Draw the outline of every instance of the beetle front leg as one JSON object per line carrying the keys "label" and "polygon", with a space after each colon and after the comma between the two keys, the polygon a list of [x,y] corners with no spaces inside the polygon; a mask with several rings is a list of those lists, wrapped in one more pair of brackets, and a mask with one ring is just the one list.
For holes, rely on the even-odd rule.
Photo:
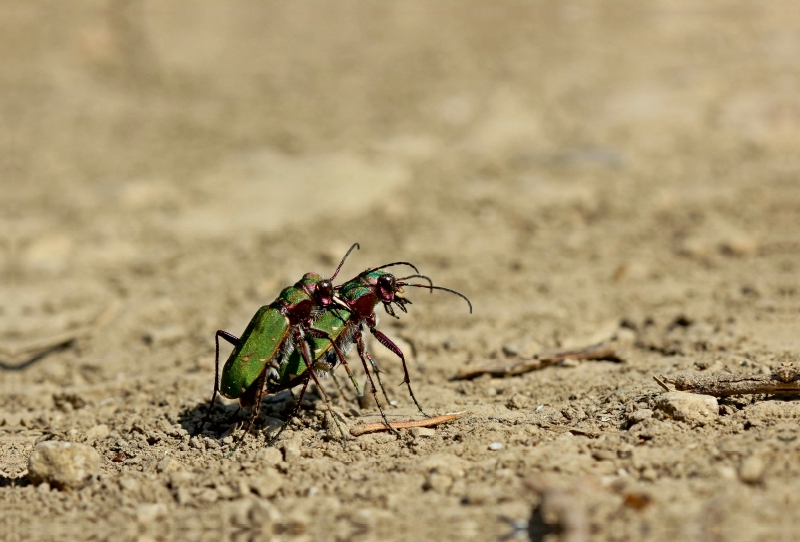
{"label": "beetle front leg", "polygon": [[383,420],[387,427],[399,439],[402,437],[399,433],[388,421],[378,398],[377,390],[367,364],[366,355],[366,349],[364,343],[363,336],[360,330],[357,330],[354,337],[356,344],[358,353],[362,361],[363,366],[368,378],[372,393]]}
{"label": "beetle front leg", "polygon": [[393,402],[389,399],[380,375],[382,371],[379,368],[376,363],[371,356],[368,351],[365,350],[365,354],[373,368],[380,387],[383,394],[388,404],[392,406],[396,406],[396,402]]}
{"label": "beetle front leg", "polygon": [[416,398],[410,385],[410,378],[405,358],[401,349],[391,341],[388,337],[373,326],[369,327],[371,333],[381,344],[394,353],[401,359],[404,372],[404,378],[403,382],[407,385],[410,394],[415,404],[421,413],[427,417],[431,417],[425,413]]}
{"label": "beetle front leg", "polygon": [[215,334],[215,377],[214,388],[208,411],[194,433],[195,435],[200,433],[205,424],[210,418],[218,391],[219,391],[219,338],[221,337],[227,341],[235,347],[239,345],[239,338],[223,330],[218,330]]}

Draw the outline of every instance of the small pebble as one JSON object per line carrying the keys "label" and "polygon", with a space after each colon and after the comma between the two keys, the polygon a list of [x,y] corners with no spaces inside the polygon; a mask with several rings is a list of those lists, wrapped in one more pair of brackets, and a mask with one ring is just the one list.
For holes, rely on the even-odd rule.
{"label": "small pebble", "polygon": [[643,408],[634,412],[628,416],[628,421],[631,423],[636,423],[652,418],[653,412],[651,409]]}
{"label": "small pebble", "polygon": [[86,436],[88,440],[99,440],[104,439],[108,437],[110,433],[109,427],[105,424],[100,424],[91,428],[86,432]]}
{"label": "small pebble", "polygon": [[716,398],[711,396],[676,391],[665,393],[659,396],[656,401],[656,407],[670,417],[676,420],[701,425],[709,423],[717,419],[719,412],[719,406]]}
{"label": "small pebble", "polygon": [[451,477],[445,474],[437,473],[431,473],[427,478],[422,488],[427,491],[430,490],[440,493],[444,493],[453,485],[454,481]]}
{"label": "small pebble", "polygon": [[491,450],[495,451],[500,450],[503,448],[503,444],[499,442],[493,442],[487,447]]}
{"label": "small pebble", "polygon": [[753,455],[742,462],[739,473],[739,477],[743,482],[751,484],[759,484],[763,479],[765,468],[766,467],[764,462],[758,455]]}
{"label": "small pebble", "polygon": [[617,458],[617,454],[609,450],[596,450],[592,452],[592,456],[595,460],[600,461],[613,461]]}
{"label": "small pebble", "polygon": [[285,462],[290,463],[296,462],[302,458],[301,446],[299,441],[292,439],[292,440],[285,442],[282,447],[283,449],[283,458]]}
{"label": "small pebble", "polygon": [[266,447],[257,451],[255,455],[255,461],[260,464],[265,465],[274,465],[283,462],[283,455],[279,449],[272,447]]}
{"label": "small pebble", "polygon": [[166,513],[166,506],[160,503],[158,504],[145,504],[139,505],[136,509],[136,518],[139,523],[150,523],[162,516]]}
{"label": "small pebble", "polygon": [[28,476],[32,483],[37,484],[48,483],[52,486],[59,489],[79,489],[88,485],[99,470],[101,461],[100,455],[95,449],[85,445],[71,442],[47,441],[38,444],[34,449],[29,458],[28,467]]}
{"label": "small pebble", "polygon": [[281,487],[283,483],[283,477],[273,468],[268,468],[260,475],[252,477],[249,481],[249,485],[251,490],[263,498],[268,498],[274,496]]}
{"label": "small pebble", "polygon": [[170,457],[164,457],[157,465],[157,472],[161,473],[165,473],[178,471],[181,467],[181,463],[177,459]]}

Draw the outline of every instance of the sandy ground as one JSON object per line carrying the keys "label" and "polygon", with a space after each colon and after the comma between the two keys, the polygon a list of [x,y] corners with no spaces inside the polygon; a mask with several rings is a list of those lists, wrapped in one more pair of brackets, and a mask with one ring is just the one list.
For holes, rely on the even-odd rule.
{"label": "sandy ground", "polygon": [[[640,540],[791,540],[800,534],[798,403],[765,395],[723,399],[706,421],[681,421],[658,407],[662,392],[652,375],[761,373],[800,354],[798,272],[800,205],[800,13],[795,2],[339,2],[333,5],[271,2],[152,2],[114,0],[41,4],[11,1],[0,5],[2,160],[0,323],[0,522],[3,539],[256,540]],[[234,458],[220,461],[245,417],[225,421],[236,409],[227,399],[204,434],[190,438],[212,392],[215,329],[241,333],[254,311],[309,270],[329,275],[351,243],[362,243],[344,267],[343,278],[394,259],[410,260],[437,283],[466,293],[476,309],[446,293],[409,292],[414,304],[398,321],[384,315],[379,327],[407,352],[415,394],[430,413],[464,411],[466,416],[434,430],[353,437],[346,450],[315,393],[274,448],[264,449],[266,435],[293,405],[287,394],[274,397]],[[27,481],[28,455],[39,440],[70,441],[94,446],[103,460],[94,482],[79,491],[61,491]],[[573,361],[511,378],[452,379],[463,365],[589,344],[615,336],[624,361]],[[393,419],[416,418],[396,357],[371,342],[396,407],[386,410]],[[371,401],[358,402],[350,385],[333,395],[336,407],[349,426],[377,419]]]}

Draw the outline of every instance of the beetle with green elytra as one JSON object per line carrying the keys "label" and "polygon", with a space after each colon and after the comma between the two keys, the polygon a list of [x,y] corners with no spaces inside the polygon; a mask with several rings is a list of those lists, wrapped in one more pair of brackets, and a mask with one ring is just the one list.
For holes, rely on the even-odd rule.
{"label": "beetle with green elytra", "polygon": [[[354,384],[358,387],[342,353],[327,332],[313,328],[313,319],[319,312],[333,303],[334,293],[332,281],[336,276],[350,253],[359,244],[355,243],[348,251],[329,280],[316,273],[308,273],[298,282],[282,291],[274,302],[260,308],[252,318],[241,337],[237,337],[223,330],[218,330],[215,335],[215,376],[214,389],[208,411],[196,432],[201,430],[210,417],[218,392],[229,399],[239,399],[240,408],[254,406],[245,435],[259,413],[262,393],[267,380],[280,381],[281,362],[298,348],[309,366],[312,359],[308,351],[306,341],[310,338],[324,339],[333,347],[340,362],[344,364]],[[221,378],[219,368],[219,341],[220,337],[233,344],[234,348],[223,367]],[[316,375],[311,371],[308,376],[316,381]]]}
{"label": "beetle with green elytra", "polygon": [[[376,388],[366,361],[372,366],[385,398],[389,402],[378,368],[365,346],[363,335],[365,326],[380,343],[399,357],[403,365],[405,383],[417,408],[426,415],[413,393],[404,354],[400,348],[384,334],[376,328],[378,319],[374,308],[382,302],[386,312],[397,319],[392,305],[396,305],[402,312],[407,312],[406,305],[412,303],[404,295],[403,288],[407,286],[441,290],[456,294],[466,300],[472,313],[472,306],[468,298],[455,290],[433,285],[428,277],[418,274],[398,278],[382,269],[402,262],[389,264],[366,270],[351,280],[335,288],[335,302],[314,323],[315,328],[325,331],[334,341],[315,339],[310,341],[314,355],[314,366],[324,370],[328,367],[332,370],[340,359],[338,352],[347,354],[355,344],[369,381],[372,393],[383,420],[389,429],[399,436],[389,423],[378,398]],[[299,382],[305,380],[296,406],[289,419],[297,412],[297,406],[302,401],[309,379],[309,374],[303,379],[302,375],[308,365],[295,351],[288,359],[287,367],[294,368],[287,373]],[[411,278],[422,278],[428,280],[429,285],[403,282]],[[280,431],[270,441],[277,439]]]}

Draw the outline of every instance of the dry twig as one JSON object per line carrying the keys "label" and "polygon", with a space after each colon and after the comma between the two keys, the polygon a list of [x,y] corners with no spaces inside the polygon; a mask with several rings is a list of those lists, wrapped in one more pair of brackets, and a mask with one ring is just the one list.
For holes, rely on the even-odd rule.
{"label": "dry twig", "polygon": [[753,374],[745,375],[727,374],[707,376],[693,375],[681,375],[671,378],[660,376],[662,382],[654,376],[655,380],[664,388],[663,382],[673,384],[676,390],[720,397],[735,395],[752,394],[800,394],[800,368],[791,363],[783,363],[773,370],[772,374]]}
{"label": "dry twig", "polygon": [[540,369],[567,359],[586,360],[596,360],[623,361],[617,354],[617,341],[607,341],[583,348],[558,351],[529,359],[517,358],[509,360],[479,365],[468,365],[461,368],[454,379],[471,379],[484,374],[489,374],[496,377],[513,376]]}
{"label": "dry twig", "polygon": [[[417,420],[413,420],[398,422],[391,422],[391,426],[396,429],[405,429],[415,427],[428,427],[433,426],[459,418],[463,417],[465,413],[461,412],[459,413],[454,413]],[[357,436],[369,433],[376,432],[388,429],[382,421],[373,423],[361,424],[349,430],[352,436]]]}
{"label": "dry twig", "polygon": [[24,369],[51,353],[70,347],[78,340],[85,337],[110,322],[119,310],[118,303],[111,303],[92,323],[77,329],[64,332],[52,337],[33,341],[29,343],[14,347],[0,345],[0,355],[9,361],[0,360],[0,369],[4,370],[19,371]]}

